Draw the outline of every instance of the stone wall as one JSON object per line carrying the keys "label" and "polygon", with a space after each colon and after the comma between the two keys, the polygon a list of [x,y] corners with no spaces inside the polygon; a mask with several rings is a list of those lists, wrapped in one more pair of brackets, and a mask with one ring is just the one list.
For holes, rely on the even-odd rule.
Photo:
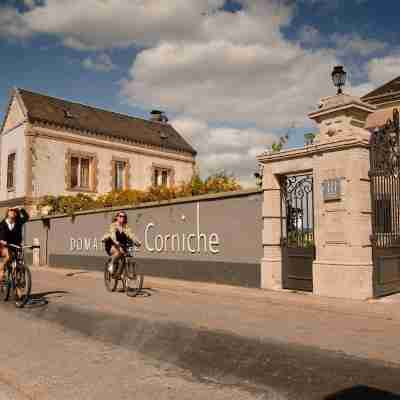
{"label": "stone wall", "polygon": [[[238,192],[194,197],[155,204],[144,204],[139,206],[126,208],[130,225],[143,244],[137,255],[145,274],[170,278],[212,282],[255,287],[260,287],[260,261],[262,257],[262,209],[263,197],[261,191],[244,191]],[[101,240],[118,209],[78,213],[72,220],[70,216],[57,216],[47,220],[33,219],[26,227],[26,242],[31,243],[35,237],[40,240],[42,261],[54,267],[65,267],[103,270],[106,256]]]}

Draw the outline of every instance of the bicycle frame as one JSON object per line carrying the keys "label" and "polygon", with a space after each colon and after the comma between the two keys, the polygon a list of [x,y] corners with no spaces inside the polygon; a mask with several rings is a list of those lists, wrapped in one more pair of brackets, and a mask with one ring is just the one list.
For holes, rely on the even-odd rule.
{"label": "bicycle frame", "polygon": [[40,246],[34,245],[29,245],[21,246],[10,244],[6,245],[12,249],[11,254],[11,262],[16,261],[17,264],[24,264],[25,257],[24,250],[27,249],[31,249],[40,248]]}
{"label": "bicycle frame", "polygon": [[[7,281],[5,292],[3,285],[2,296],[4,302],[8,300],[11,292],[14,292],[14,296],[16,296],[16,306],[19,308],[23,307],[29,299],[32,285],[31,273],[28,266],[25,265],[24,258],[24,250],[27,248],[38,248],[41,246],[19,246],[11,244],[7,244],[10,251],[10,261],[6,267]],[[19,291],[22,288],[26,289],[26,293],[21,296]]]}

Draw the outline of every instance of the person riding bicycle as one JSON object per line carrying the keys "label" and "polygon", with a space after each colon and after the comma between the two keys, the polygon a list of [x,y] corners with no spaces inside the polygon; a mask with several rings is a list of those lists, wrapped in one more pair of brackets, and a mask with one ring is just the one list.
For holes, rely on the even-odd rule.
{"label": "person riding bicycle", "polygon": [[0,283],[4,282],[5,269],[11,260],[11,256],[12,248],[8,247],[11,243],[11,245],[21,246],[23,238],[22,236],[23,226],[29,219],[29,216],[25,209],[21,208],[9,208],[6,213],[5,218],[0,223],[0,256],[3,258],[0,263]]}
{"label": "person riding bicycle", "polygon": [[128,226],[128,222],[127,213],[121,211],[116,214],[113,222],[110,226],[109,231],[104,235],[102,239],[105,244],[105,249],[108,255],[111,256],[111,261],[109,267],[109,272],[112,274],[119,272],[114,270],[120,258],[125,254],[126,254],[127,248],[133,245],[140,247],[141,243],[139,240]]}

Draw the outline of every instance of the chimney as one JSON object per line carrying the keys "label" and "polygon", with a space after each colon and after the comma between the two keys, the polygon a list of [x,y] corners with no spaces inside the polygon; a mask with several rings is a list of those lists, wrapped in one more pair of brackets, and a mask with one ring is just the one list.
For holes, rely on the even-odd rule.
{"label": "chimney", "polygon": [[151,114],[150,119],[151,121],[156,122],[163,123],[167,123],[168,121],[168,119],[163,111],[157,110],[153,110],[149,113]]}

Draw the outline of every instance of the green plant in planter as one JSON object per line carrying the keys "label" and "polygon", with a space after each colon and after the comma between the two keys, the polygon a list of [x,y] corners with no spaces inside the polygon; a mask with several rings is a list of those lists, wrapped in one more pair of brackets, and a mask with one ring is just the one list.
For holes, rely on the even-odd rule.
{"label": "green plant in planter", "polygon": [[306,133],[304,136],[306,146],[307,145],[312,145],[314,142],[316,135],[317,134],[312,132],[310,133]]}
{"label": "green plant in planter", "polygon": [[314,233],[305,231],[306,232],[300,231],[292,231],[288,232],[288,239],[287,237],[288,245],[291,246],[296,247],[309,248],[314,246],[314,241],[313,234]]}

